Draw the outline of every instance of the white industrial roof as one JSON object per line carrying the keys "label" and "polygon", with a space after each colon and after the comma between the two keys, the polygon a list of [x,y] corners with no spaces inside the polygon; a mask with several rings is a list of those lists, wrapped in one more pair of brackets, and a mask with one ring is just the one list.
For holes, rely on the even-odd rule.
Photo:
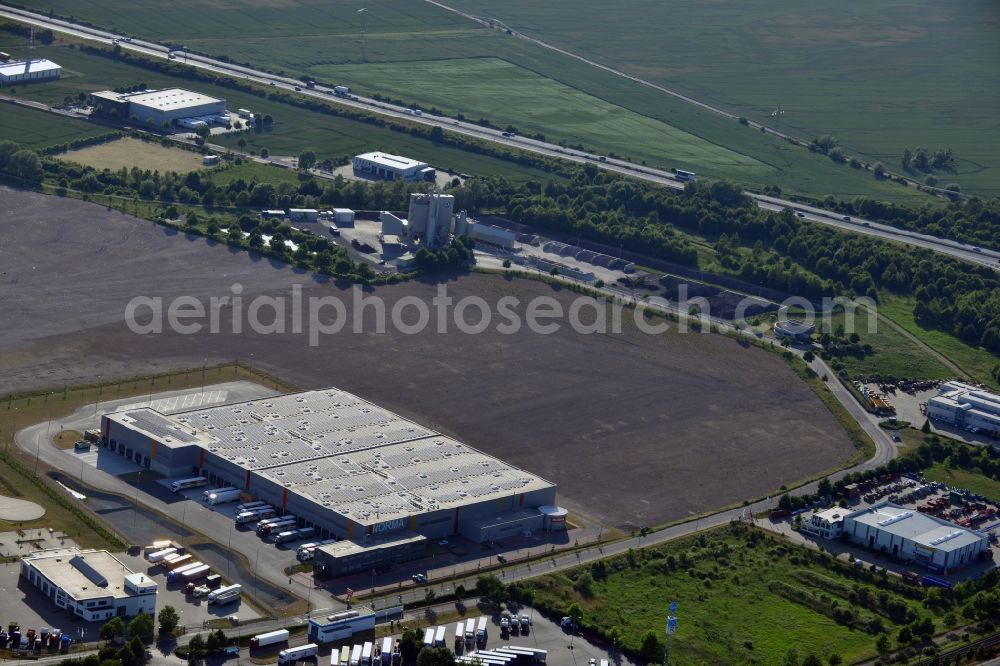
{"label": "white industrial roof", "polygon": [[0,64],[0,75],[5,76],[14,76],[24,74],[26,69],[30,72],[35,72],[35,73],[48,71],[61,70],[59,65],[47,59],[34,60],[11,62]]}
{"label": "white industrial roof", "polygon": [[[54,584],[76,600],[103,598],[107,597],[122,598],[132,595],[124,589],[123,583],[126,577],[134,573],[107,551],[82,551],[76,548],[59,548],[34,552],[25,559]],[[82,562],[73,559],[77,557],[82,558]]]}
{"label": "white industrial roof", "polygon": [[947,521],[916,511],[888,503],[884,503],[848,515],[848,518],[859,523],[871,526],[899,537],[907,539],[925,547],[945,551],[952,551],[986,539],[985,535],[972,530],[965,529]]}
{"label": "white industrial roof", "polygon": [[409,543],[418,542],[428,540],[425,536],[413,532],[405,531],[383,536],[368,537],[363,544],[348,540],[343,540],[317,547],[317,549],[326,552],[335,557],[342,557],[362,552],[368,552],[384,548],[394,548]]}
{"label": "white industrial roof", "polygon": [[199,93],[178,88],[168,88],[170,89],[155,90],[132,94],[124,95],[120,98],[136,105],[137,104],[162,111],[168,111],[214,103],[223,102],[224,100]]}
{"label": "white industrial roof", "polygon": [[995,417],[1000,416],[1000,395],[995,394],[960,382],[949,382],[941,386],[939,395],[932,397],[930,401],[946,404],[982,415]]}
{"label": "white industrial roof", "polygon": [[390,168],[403,170],[413,168],[428,166],[427,163],[405,157],[379,152],[370,152],[362,154],[356,156],[356,159],[362,159]]}
{"label": "white industrial roof", "polygon": [[244,469],[253,470],[272,481],[360,523],[370,524],[421,513],[551,487],[549,482],[344,391],[330,388],[166,415],[147,408],[108,415],[160,441],[169,436],[171,446],[198,445]]}
{"label": "white industrial roof", "polygon": [[815,512],[814,516],[820,519],[833,523],[843,520],[848,513],[849,512],[840,507],[835,507],[818,512]]}

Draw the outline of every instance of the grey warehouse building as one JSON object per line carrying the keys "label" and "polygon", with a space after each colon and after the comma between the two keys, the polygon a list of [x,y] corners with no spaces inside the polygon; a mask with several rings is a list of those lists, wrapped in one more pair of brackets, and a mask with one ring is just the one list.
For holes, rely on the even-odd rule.
{"label": "grey warehouse building", "polygon": [[[101,446],[168,477],[204,476],[217,486],[232,485],[297,517],[302,526],[314,526],[321,537],[350,539],[363,547],[399,541],[406,556],[413,555],[411,543],[461,534],[477,541],[497,535],[482,525],[497,523],[510,530],[542,529],[543,515],[538,508],[555,504],[556,485],[339,389],[331,388],[167,415],[149,408],[139,408],[103,416]],[[357,553],[342,549],[338,552],[352,560]],[[325,562],[325,555],[317,552],[317,564]]]}
{"label": "grey warehouse building", "polygon": [[107,115],[113,110],[117,111],[117,116],[123,120],[133,116],[152,125],[161,126],[165,123],[170,124],[181,119],[210,116],[217,116],[226,113],[226,100],[178,88],[152,90],[130,93],[119,93],[112,91],[95,92],[91,94],[92,102],[96,110],[99,106],[102,114]]}
{"label": "grey warehouse building", "polygon": [[887,502],[882,503],[850,513],[843,517],[843,534],[849,540],[873,550],[879,550],[901,559],[912,559],[933,571],[949,573],[978,559],[980,554],[989,550],[988,536],[978,531],[960,527],[950,522]]}

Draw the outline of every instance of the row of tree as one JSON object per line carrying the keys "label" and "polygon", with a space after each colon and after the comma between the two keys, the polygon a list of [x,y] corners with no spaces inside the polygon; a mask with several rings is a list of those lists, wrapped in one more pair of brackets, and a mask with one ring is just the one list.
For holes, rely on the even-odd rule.
{"label": "row of tree", "polygon": [[824,202],[825,206],[840,213],[855,215],[896,227],[980,246],[1000,249],[1000,199],[994,198],[985,200],[974,197],[962,202],[953,202],[945,206],[930,203],[920,207],[913,207],[861,197],[851,202],[837,202],[831,197]]}
{"label": "row of tree", "polygon": [[[543,229],[604,242],[686,265],[697,265],[695,251],[678,230],[715,238],[726,235],[724,266],[748,282],[808,297],[861,295],[877,300],[881,289],[916,297],[915,315],[923,325],[933,326],[993,352],[1000,352],[1000,282],[995,272],[985,267],[973,267],[924,249],[905,248],[872,237],[845,233],[795,217],[792,211],[773,212],[757,208],[735,185],[720,180],[709,184],[689,183],[681,193],[607,174],[588,164],[566,182],[514,184],[499,178],[471,180],[452,190],[459,206],[474,212],[497,210],[521,222]],[[954,208],[953,215],[966,217],[984,212],[980,204],[972,201]],[[753,248],[748,254],[735,251],[741,247]]]}

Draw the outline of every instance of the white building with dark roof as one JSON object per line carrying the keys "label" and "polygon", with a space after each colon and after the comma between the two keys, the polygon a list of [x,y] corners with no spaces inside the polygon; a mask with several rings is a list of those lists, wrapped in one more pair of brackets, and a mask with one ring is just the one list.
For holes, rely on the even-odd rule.
{"label": "white building with dark roof", "polygon": [[87,622],[105,622],[112,617],[132,617],[141,614],[155,615],[158,584],[145,574],[133,572],[108,551],[82,550],[75,548],[59,548],[33,552],[21,560],[21,575],[37,588],[58,607],[68,610]]}
{"label": "white building with dark roof", "polygon": [[975,561],[981,552],[989,550],[988,536],[977,531],[960,527],[955,524],[939,518],[887,502],[883,502],[868,508],[850,513],[845,517],[843,531],[846,538],[871,550],[883,552],[904,560],[912,559],[934,571],[951,571]]}
{"label": "white building with dark roof", "polygon": [[61,66],[47,59],[32,60],[0,63],[0,87],[46,80],[56,79],[61,76]]}

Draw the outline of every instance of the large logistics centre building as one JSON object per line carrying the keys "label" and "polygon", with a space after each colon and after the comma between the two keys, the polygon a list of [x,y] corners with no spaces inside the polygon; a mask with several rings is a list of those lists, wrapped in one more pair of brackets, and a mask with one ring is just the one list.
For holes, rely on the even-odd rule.
{"label": "large logistics centre building", "polygon": [[175,123],[180,120],[190,118],[221,116],[226,114],[226,100],[178,88],[170,88],[129,93],[119,93],[112,91],[95,92],[91,94],[93,105],[101,115],[110,115],[113,110],[116,116],[123,120],[135,116],[139,121],[158,126]]}
{"label": "large logistics centre building", "polygon": [[302,526],[313,526],[321,536],[350,539],[363,546],[394,537],[407,544],[414,535],[438,539],[459,533],[477,541],[502,538],[546,525],[540,508],[555,504],[556,485],[341,390],[330,388],[168,415],[143,407],[103,416],[101,445],[167,477],[205,476],[214,485],[232,485],[297,517]]}

